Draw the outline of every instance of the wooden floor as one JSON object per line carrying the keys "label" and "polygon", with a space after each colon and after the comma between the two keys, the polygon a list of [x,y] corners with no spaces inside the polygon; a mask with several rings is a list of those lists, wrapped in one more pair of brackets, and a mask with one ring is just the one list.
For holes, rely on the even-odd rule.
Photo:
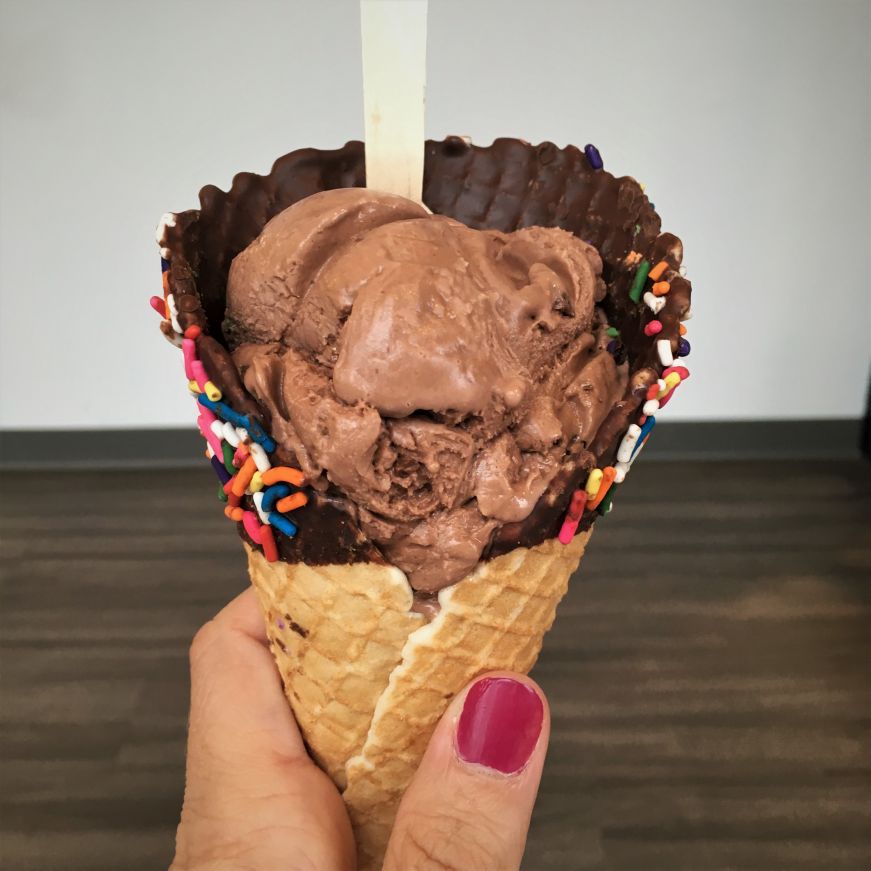
{"label": "wooden floor", "polygon": [[[534,673],[551,699],[555,731],[524,865],[525,869],[692,869],[868,869],[871,863],[871,472],[861,463],[667,464],[641,461],[633,470],[611,515],[601,522]],[[8,870],[118,871],[167,867],[181,795],[187,691],[186,650],[194,629],[246,584],[239,546],[217,503],[211,469],[179,471],[5,474],[2,491],[2,862]]]}

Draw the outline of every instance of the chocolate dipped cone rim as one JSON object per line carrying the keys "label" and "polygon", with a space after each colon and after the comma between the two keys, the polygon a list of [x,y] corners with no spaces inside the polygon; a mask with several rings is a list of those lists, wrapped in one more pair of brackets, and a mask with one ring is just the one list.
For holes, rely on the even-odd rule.
{"label": "chocolate dipped cone rim", "polygon": [[[628,388],[588,444],[581,444],[524,521],[503,524],[483,553],[484,559],[557,537],[564,542],[609,510],[611,498],[655,423],[655,412],[690,373],[674,361],[690,349],[680,331],[690,307],[690,284],[680,273],[682,246],[677,236],[660,232],[660,219],[638,182],[629,177],[616,178],[603,169],[597,150],[503,138],[484,148],[453,137],[426,143],[423,201],[434,213],[445,215],[476,229],[511,231],[527,226],[561,227],[597,248],[602,258],[607,294],[601,305],[615,331],[613,353],[629,364]],[[192,390],[199,398],[200,424],[228,501],[225,511],[248,542],[263,549],[266,558],[316,565],[386,560],[360,530],[340,493],[307,493],[308,504],[291,492],[302,484],[287,477],[295,461],[269,438],[269,415],[246,390],[222,336],[228,272],[233,258],[253,241],[272,217],[307,196],[335,188],[365,186],[363,143],[354,141],[336,150],[300,149],[278,159],[269,174],[238,173],[228,192],[209,185],[200,191],[200,209],[165,216],[158,231],[164,274],[163,333],[185,348],[185,370]],[[283,513],[274,487],[280,483],[285,506],[295,502],[293,514]],[[242,429],[252,448],[237,446]],[[273,486],[266,507],[263,486]]]}

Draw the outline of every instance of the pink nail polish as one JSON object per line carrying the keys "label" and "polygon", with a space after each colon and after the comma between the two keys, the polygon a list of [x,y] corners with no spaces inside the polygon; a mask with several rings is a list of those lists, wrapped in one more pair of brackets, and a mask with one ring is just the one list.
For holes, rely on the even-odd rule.
{"label": "pink nail polish", "polygon": [[467,694],[456,730],[456,748],[461,759],[469,763],[476,763],[506,774],[516,773],[526,765],[536,745],[543,723],[543,707],[540,697],[527,685],[507,677],[487,677],[475,683]]}

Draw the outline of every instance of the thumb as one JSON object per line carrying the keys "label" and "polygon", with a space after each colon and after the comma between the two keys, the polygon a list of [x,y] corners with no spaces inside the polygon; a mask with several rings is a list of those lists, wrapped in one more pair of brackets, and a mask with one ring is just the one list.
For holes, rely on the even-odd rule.
{"label": "thumb", "polygon": [[478,678],[454,700],[435,730],[423,760],[400,805],[384,865],[385,871],[401,871],[426,867],[504,871],[519,868],[545,756],[550,726],[548,707],[540,688],[529,679],[516,674],[494,673]]}

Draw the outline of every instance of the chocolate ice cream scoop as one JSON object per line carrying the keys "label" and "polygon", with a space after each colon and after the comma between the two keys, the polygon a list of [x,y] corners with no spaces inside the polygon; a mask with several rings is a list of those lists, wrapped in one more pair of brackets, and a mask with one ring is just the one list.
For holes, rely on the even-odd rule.
{"label": "chocolate ice cream scoop", "polygon": [[588,445],[627,385],[628,369],[603,348],[604,317],[595,305],[604,295],[601,258],[592,246],[559,228],[528,227],[510,233],[476,230],[401,198],[355,187],[314,194],[279,213],[232,263],[228,279],[225,329],[246,388],[270,414],[270,432],[318,491],[336,490],[355,505],[361,527],[417,589],[431,591],[454,582],[472,570],[496,528],[526,519],[560,470],[577,459],[577,445]]}

